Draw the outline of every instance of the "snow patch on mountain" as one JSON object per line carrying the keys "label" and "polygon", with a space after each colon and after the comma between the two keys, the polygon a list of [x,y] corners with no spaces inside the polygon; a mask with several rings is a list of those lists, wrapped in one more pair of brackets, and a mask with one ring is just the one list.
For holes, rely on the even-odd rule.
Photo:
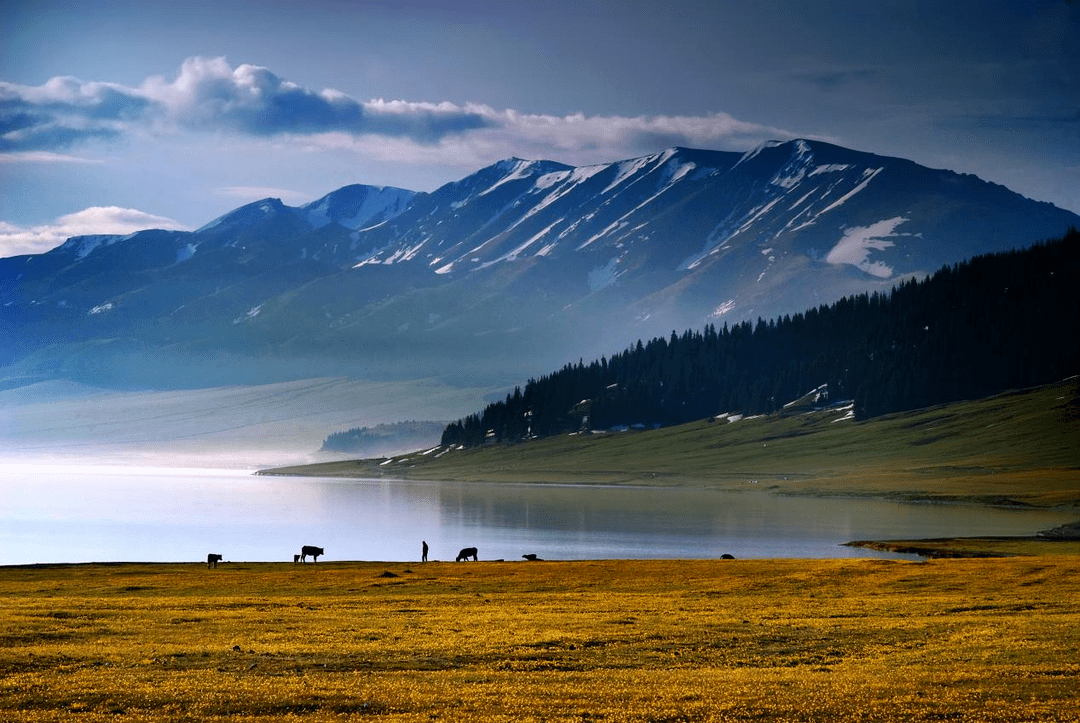
{"label": "snow patch on mountain", "polygon": [[504,184],[517,180],[522,180],[528,178],[536,170],[538,163],[517,158],[513,158],[498,162],[495,167],[506,174],[504,177],[480,193],[479,196],[484,196],[491,193]]}
{"label": "snow patch on mountain", "polygon": [[648,165],[656,159],[653,155],[640,158],[615,164],[616,172],[616,177],[599,193],[603,195],[607,194],[637,174]]}
{"label": "snow patch on mountain", "polygon": [[219,234],[247,226],[275,213],[295,213],[296,209],[284,205],[279,198],[266,198],[240,207],[217,218],[197,230],[196,234],[214,230]]}
{"label": "snow patch on mountain", "polygon": [[543,191],[563,182],[569,176],[571,172],[567,171],[559,171],[545,174],[537,178],[534,184],[534,189],[538,191]]}
{"label": "snow patch on mountain", "polygon": [[714,318],[718,318],[730,312],[736,308],[736,299],[730,299],[718,305],[711,313],[710,316]]}
{"label": "snow patch on mountain", "polygon": [[894,270],[882,261],[870,261],[871,250],[882,250],[894,246],[894,242],[886,239],[912,235],[895,233],[895,229],[908,219],[902,217],[889,218],[868,226],[847,228],[841,240],[827,253],[826,261],[831,264],[846,264],[854,266],[867,273],[880,278],[890,278]]}
{"label": "snow patch on mountain", "polygon": [[764,142],[742,155],[733,168],[753,159],[765,150],[778,147],[784,144],[786,142],[773,140]]}
{"label": "snow patch on mountain", "polygon": [[756,208],[752,209],[749,214],[749,218],[743,223],[735,233],[731,234],[725,241],[745,231],[756,221],[771,210],[782,198],[782,196],[773,199],[768,203]]}
{"label": "snow patch on mountain", "polygon": [[814,168],[808,175],[812,177],[813,176],[825,173],[831,173],[844,171],[854,167],[849,164],[823,164],[825,165],[820,165]]}
{"label": "snow patch on mountain", "polygon": [[770,184],[787,189],[791,189],[800,184],[807,175],[807,170],[813,159],[812,150],[806,142],[800,140],[795,143],[791,159],[770,179]]}
{"label": "snow patch on mountain", "polygon": [[801,397],[782,406],[785,410],[799,405],[812,404],[816,405],[822,402],[828,402],[829,398],[829,393],[828,384],[825,383],[805,394]]}
{"label": "snow patch on mountain", "polygon": [[373,222],[380,223],[399,214],[408,204],[417,193],[393,187],[353,185],[345,187],[301,208],[305,218],[312,228],[320,228],[335,222],[348,229],[356,230]]}
{"label": "snow patch on mountain", "polygon": [[578,246],[575,250],[579,251],[591,245],[595,242],[609,235],[616,233],[629,225],[629,223],[621,218],[606,227],[598,233],[594,235]]}
{"label": "snow patch on mountain", "polygon": [[851,198],[866,188],[869,183],[884,169],[880,167],[873,169],[864,169],[862,182],[853,189],[819,213],[819,216],[832,210],[839,207]]}
{"label": "snow patch on mountain", "polygon": [[76,236],[69,239],[60,246],[60,250],[73,251],[76,255],[78,259],[83,259],[99,247],[112,245],[119,241],[128,239],[132,236],[104,235],[85,235],[83,236]]}
{"label": "snow patch on mountain", "polygon": [[502,262],[515,260],[531,246],[540,240],[545,236],[557,225],[563,221],[559,219],[509,252],[491,261],[483,263],[479,268],[486,268],[494,264]]}
{"label": "snow patch on mountain", "polygon": [[587,275],[587,282],[590,291],[596,291],[611,285],[615,282],[619,275],[617,268],[619,257],[613,257],[603,266],[590,270]]}
{"label": "snow patch on mountain", "polygon": [[189,243],[177,250],[176,255],[176,263],[178,264],[190,259],[195,255],[197,248],[197,244]]}
{"label": "snow patch on mountain", "polygon": [[386,265],[390,265],[402,261],[408,261],[413,259],[419,251],[426,243],[428,239],[427,238],[412,246],[398,248],[395,252],[381,262]]}
{"label": "snow patch on mountain", "polygon": [[793,169],[788,168],[784,169],[770,180],[771,184],[787,189],[795,188],[806,176],[806,169],[801,167]]}
{"label": "snow patch on mountain", "polygon": [[804,195],[793,204],[789,209],[790,211],[794,211],[797,207],[804,203],[810,196],[812,196],[817,189],[813,189]]}

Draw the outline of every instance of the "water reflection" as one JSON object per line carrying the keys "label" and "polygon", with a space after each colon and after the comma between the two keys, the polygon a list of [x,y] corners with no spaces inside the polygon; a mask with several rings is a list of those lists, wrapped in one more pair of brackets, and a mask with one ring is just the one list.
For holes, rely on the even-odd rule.
{"label": "water reflection", "polygon": [[431,560],[453,560],[461,547],[477,546],[482,560],[519,558],[528,552],[547,559],[644,558],[712,558],[727,553],[740,557],[840,557],[876,554],[839,545],[853,539],[1030,534],[1071,520],[1063,513],[1002,510],[971,506],[912,505],[881,500],[784,497],[755,491],[723,492],[706,488],[440,483],[257,477],[231,471],[179,471],[174,469],[37,467],[0,465],[0,564],[127,560],[164,561],[205,559],[207,552],[220,552],[228,560],[289,560],[306,543],[326,548],[326,560],[419,560],[421,540],[428,540]]}

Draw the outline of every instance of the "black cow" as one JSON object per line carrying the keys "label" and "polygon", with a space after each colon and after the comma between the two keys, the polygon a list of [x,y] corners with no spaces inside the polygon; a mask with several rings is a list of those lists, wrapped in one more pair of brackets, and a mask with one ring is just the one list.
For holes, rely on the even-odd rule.
{"label": "black cow", "polygon": [[207,556],[207,564],[209,569],[211,567],[216,568],[217,563],[222,560],[222,555],[220,554],[209,553]]}
{"label": "black cow", "polygon": [[294,554],[293,559],[294,564],[300,562],[301,555],[299,554]]}
{"label": "black cow", "polygon": [[731,560],[735,559],[734,556],[728,553],[724,553],[726,554],[721,555],[721,559],[726,560]]}
{"label": "black cow", "polygon": [[463,560],[468,561],[470,558],[475,561],[478,561],[478,551],[476,547],[471,547],[467,548],[464,548],[459,552],[455,561],[461,561]]}
{"label": "black cow", "polygon": [[301,552],[300,559],[301,562],[306,562],[306,557],[309,555],[313,557],[313,561],[317,562],[317,557],[324,554],[323,548],[314,546],[304,545]]}
{"label": "black cow", "polygon": [[534,561],[543,560],[535,554],[529,553],[531,554],[523,554],[521,557],[528,561]]}

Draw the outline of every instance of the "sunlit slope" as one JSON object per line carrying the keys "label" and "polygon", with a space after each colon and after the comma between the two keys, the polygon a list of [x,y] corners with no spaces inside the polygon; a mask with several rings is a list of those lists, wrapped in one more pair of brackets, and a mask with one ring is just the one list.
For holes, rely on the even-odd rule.
{"label": "sunlit slope", "polygon": [[493,445],[471,450],[427,450],[386,460],[364,460],[268,470],[275,474],[318,476],[390,476],[407,478],[570,483],[706,484],[730,487],[754,487],[801,494],[866,494],[937,500],[964,499],[988,503],[1048,506],[1080,506],[1080,394],[1076,377],[1053,385],[856,422],[843,407],[820,409],[790,407],[785,414],[731,421],[724,417],[656,430],[565,436],[510,445]]}

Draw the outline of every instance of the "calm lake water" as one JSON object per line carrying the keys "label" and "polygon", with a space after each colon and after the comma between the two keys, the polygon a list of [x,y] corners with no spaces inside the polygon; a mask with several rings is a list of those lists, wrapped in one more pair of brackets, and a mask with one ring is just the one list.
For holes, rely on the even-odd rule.
{"label": "calm lake water", "polygon": [[987,535],[1025,535],[1072,521],[1069,514],[991,509],[976,506],[908,504],[866,499],[784,497],[758,491],[728,492],[689,487],[669,488],[322,479],[263,477],[240,471],[0,465],[0,564],[103,561],[198,561],[213,551],[232,561],[290,561],[304,543],[325,547],[325,560],[419,560],[421,540],[428,540],[431,560],[453,560],[460,547],[478,546],[481,559],[518,559],[526,552],[548,559],[651,558],[712,558],[728,552],[738,557],[842,557],[882,555],[840,545],[849,540]]}

